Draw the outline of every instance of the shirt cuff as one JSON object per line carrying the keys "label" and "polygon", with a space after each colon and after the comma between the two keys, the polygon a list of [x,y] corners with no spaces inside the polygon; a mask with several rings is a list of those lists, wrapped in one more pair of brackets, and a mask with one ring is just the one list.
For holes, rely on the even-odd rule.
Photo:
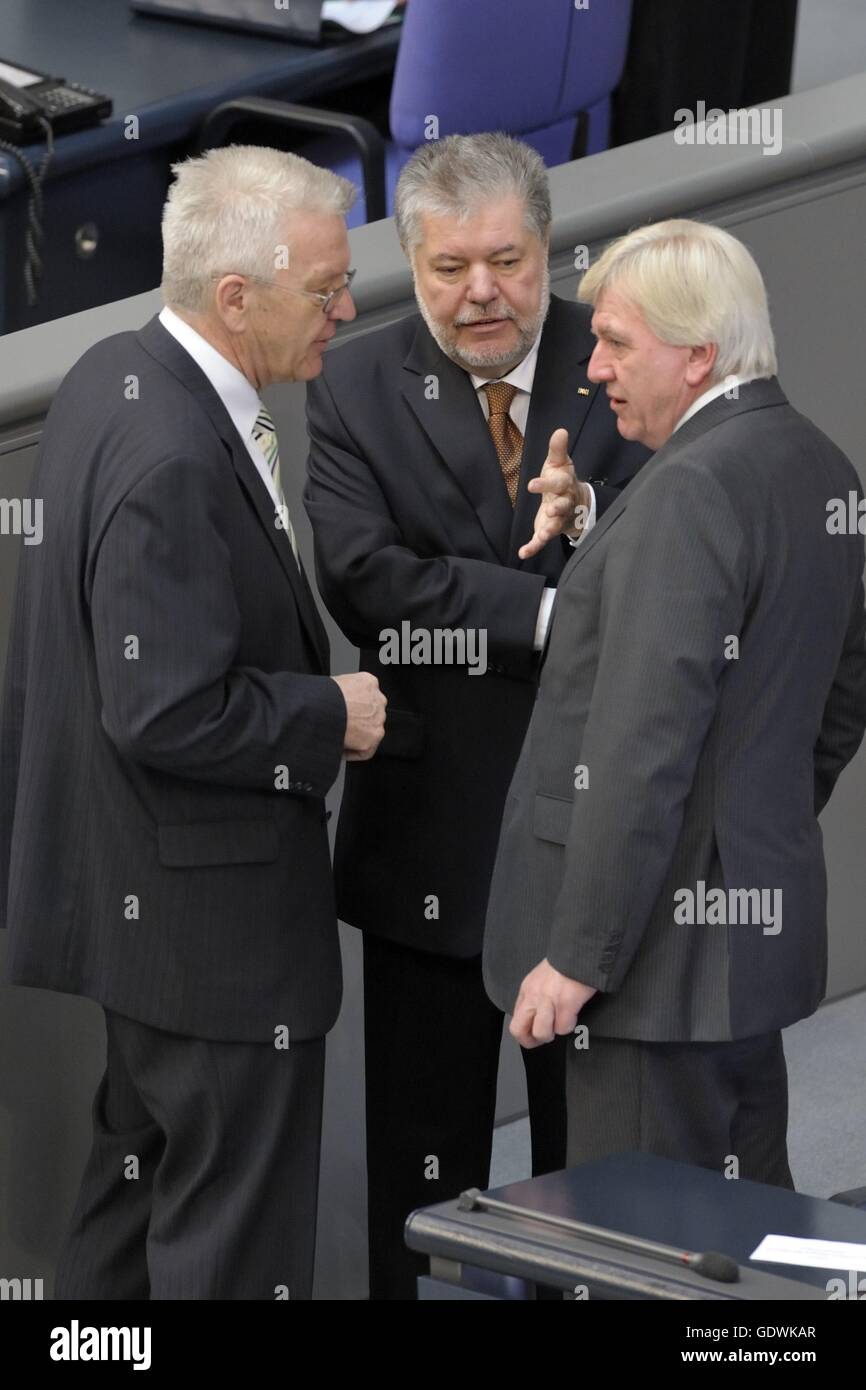
{"label": "shirt cuff", "polygon": [[586,483],[591,498],[588,518],[581,533],[577,538],[565,537],[572,548],[576,548],[591,530],[595,525],[597,518],[597,509],[596,496],[591,484]]}
{"label": "shirt cuff", "polygon": [[534,639],[534,650],[539,652],[543,649],[550,621],[551,613],[556,593],[555,588],[545,587],[540,604]]}

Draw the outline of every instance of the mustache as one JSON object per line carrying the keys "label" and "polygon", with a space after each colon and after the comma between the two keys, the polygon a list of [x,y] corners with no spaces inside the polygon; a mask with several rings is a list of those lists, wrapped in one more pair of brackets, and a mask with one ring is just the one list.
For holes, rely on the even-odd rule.
{"label": "mustache", "polygon": [[453,321],[455,326],[467,326],[490,319],[506,319],[514,321],[518,316],[509,306],[503,305],[501,309],[494,307],[472,317],[463,316]]}

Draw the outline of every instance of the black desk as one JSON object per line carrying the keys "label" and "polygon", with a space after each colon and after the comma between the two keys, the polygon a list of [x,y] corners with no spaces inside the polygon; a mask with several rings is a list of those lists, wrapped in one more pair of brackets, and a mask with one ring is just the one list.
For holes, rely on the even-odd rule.
{"label": "black desk", "polygon": [[[0,7],[0,58],[83,83],[113,98],[115,116],[100,127],[59,138],[46,185],[44,262],[39,304],[28,310],[21,273],[26,204],[24,176],[16,159],[0,153],[0,332],[6,332],[151,289],[160,281],[159,215],[170,177],[169,164],[183,155],[200,120],[218,103],[242,95],[264,95],[298,102],[387,72],[394,67],[400,29],[390,25],[374,34],[319,48],[133,14],[124,0],[2,0]],[[96,250],[86,255],[94,235],[76,235],[89,223],[96,229]],[[137,139],[129,139],[127,116],[138,117]],[[26,146],[28,157],[38,163],[44,147]]]}
{"label": "black desk", "polygon": [[[501,1187],[487,1194],[510,1203],[692,1251],[712,1250],[731,1256],[746,1270],[762,1272],[750,1298],[827,1298],[827,1280],[848,1272],[750,1261],[751,1253],[768,1233],[866,1244],[866,1211],[743,1180],[729,1180],[710,1170],[631,1152],[547,1176]],[[569,1289],[582,1280],[577,1269],[585,1256],[632,1266],[632,1256],[567,1235],[551,1227],[483,1213],[460,1212],[454,1200],[413,1214],[407,1224],[407,1245],[434,1257],[439,1275],[454,1278],[461,1263]],[[634,1265],[651,1277],[671,1274],[712,1298],[736,1297],[737,1285],[714,1284],[675,1266],[634,1257]]]}

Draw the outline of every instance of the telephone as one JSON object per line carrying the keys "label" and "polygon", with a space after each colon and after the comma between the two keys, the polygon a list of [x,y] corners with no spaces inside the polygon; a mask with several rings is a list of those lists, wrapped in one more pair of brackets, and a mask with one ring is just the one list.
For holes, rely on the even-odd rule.
{"label": "telephone", "polygon": [[0,59],[0,139],[20,145],[41,141],[46,137],[39,118],[47,121],[55,134],[65,133],[97,123],[111,114],[113,108],[111,99],[82,86],[27,69]]}

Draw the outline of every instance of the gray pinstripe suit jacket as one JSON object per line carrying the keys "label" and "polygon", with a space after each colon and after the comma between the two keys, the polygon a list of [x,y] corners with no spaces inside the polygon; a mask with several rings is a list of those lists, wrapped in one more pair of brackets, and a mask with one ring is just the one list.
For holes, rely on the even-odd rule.
{"label": "gray pinstripe suit jacket", "polygon": [[[563,973],[601,990],[580,1014],[592,1034],[650,1040],[726,1040],[781,1028],[814,1011],[824,994],[826,974],[826,879],[818,814],[861,740],[866,722],[866,664],[862,536],[828,534],[827,500],[862,491],[849,459],[790,405],[774,378],[743,385],[736,401],[718,397],[685,423],[643,468],[575,553],[560,582],[536,706],[506,802],[487,918],[484,963],[488,992],[499,1006],[510,1011],[524,975],[545,956]],[[705,921],[684,922],[687,889],[696,907],[718,888]],[[736,890],[768,890],[764,898],[732,895]]]}
{"label": "gray pinstripe suit jacket", "polygon": [[[342,693],[328,677],[329,646],[308,585],[299,570],[261,478],[218,395],[189,355],[154,318],[141,332],[116,335],[89,350],[66,377],[50,409],[30,490],[46,504],[43,543],[22,549],[0,724],[0,924],[9,927],[8,982],[86,995],[135,1020],[174,1032],[223,1040],[274,1042],[275,1028],[286,1025],[293,1040],[322,1036],[334,1023],[342,994],[339,948],[323,797],[339,771],[346,715]],[[139,383],[135,400],[127,394],[131,376]]]}

